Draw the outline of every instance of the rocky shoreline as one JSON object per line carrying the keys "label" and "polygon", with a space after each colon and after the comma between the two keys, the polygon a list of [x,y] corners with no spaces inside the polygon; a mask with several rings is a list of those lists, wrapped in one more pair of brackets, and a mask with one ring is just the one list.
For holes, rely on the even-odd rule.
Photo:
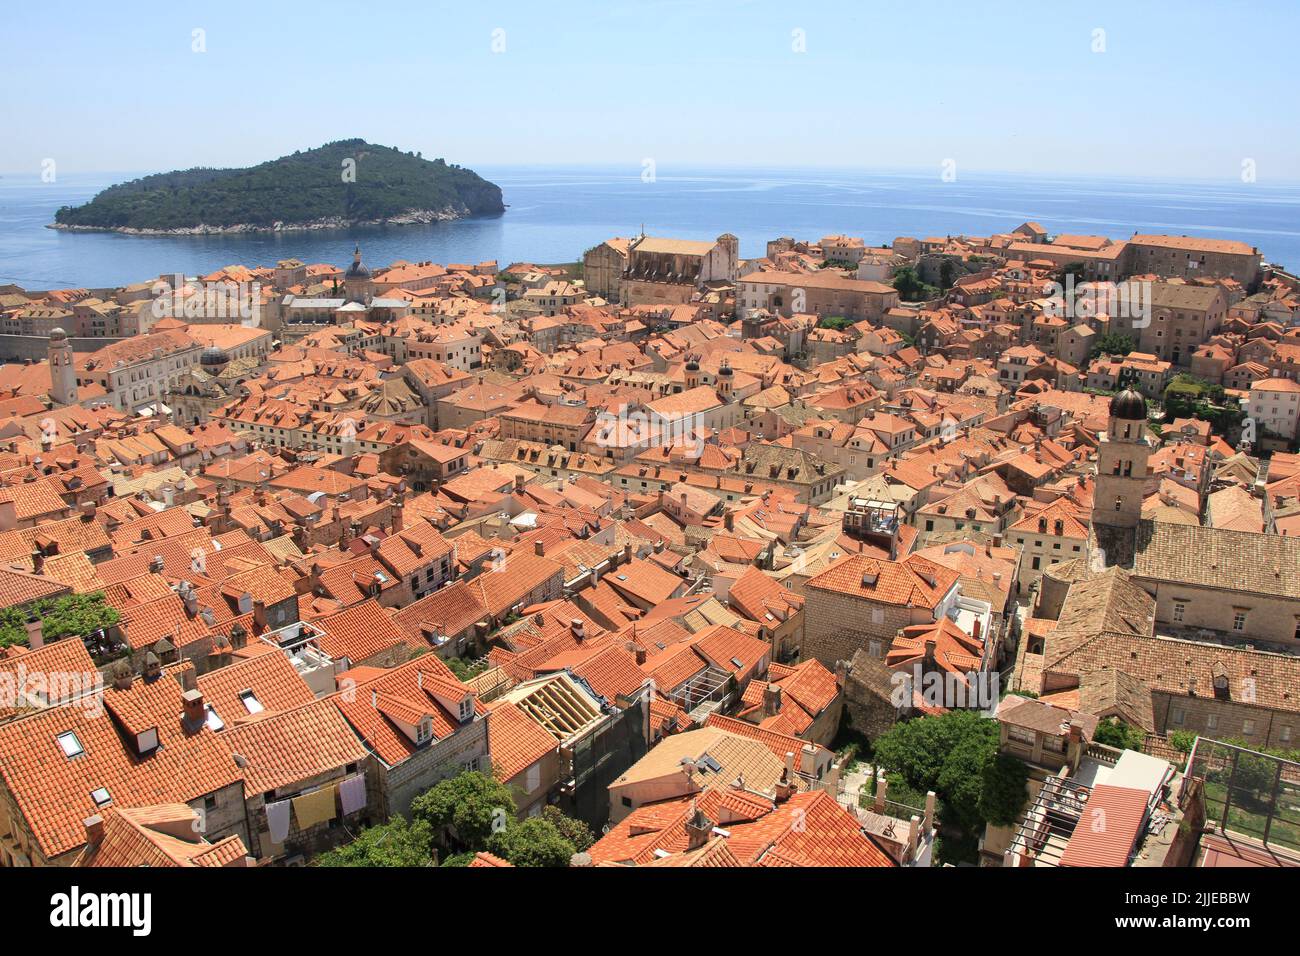
{"label": "rocky shoreline", "polygon": [[358,226],[409,225],[451,221],[465,218],[471,213],[463,207],[459,210],[449,207],[442,210],[408,210],[398,215],[374,220],[350,220],[343,217],[333,217],[302,223],[277,222],[270,225],[238,224],[223,226],[201,225],[169,229],[73,225],[57,223],[47,223],[47,228],[71,232],[110,232],[128,235],[149,236],[192,236],[261,233],[306,232],[350,228]]}

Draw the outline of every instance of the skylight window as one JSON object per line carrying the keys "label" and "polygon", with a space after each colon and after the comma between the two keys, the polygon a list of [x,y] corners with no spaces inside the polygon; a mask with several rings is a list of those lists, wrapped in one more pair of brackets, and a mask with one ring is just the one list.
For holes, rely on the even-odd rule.
{"label": "skylight window", "polygon": [[223,730],[225,726],[224,722],[210,704],[205,706],[206,714],[206,723],[207,727],[215,732]]}
{"label": "skylight window", "polygon": [[240,691],[239,697],[249,714],[256,714],[264,711],[265,709],[251,689]]}
{"label": "skylight window", "polygon": [[743,666],[743,662],[737,657],[731,658],[731,662],[734,666],[739,668]]}
{"label": "skylight window", "polygon": [[84,754],[84,747],[75,733],[71,731],[59,734],[56,739],[66,756],[71,759]]}
{"label": "skylight window", "polygon": [[108,789],[102,787],[91,791],[91,796],[98,808],[101,808],[111,803],[112,799]]}

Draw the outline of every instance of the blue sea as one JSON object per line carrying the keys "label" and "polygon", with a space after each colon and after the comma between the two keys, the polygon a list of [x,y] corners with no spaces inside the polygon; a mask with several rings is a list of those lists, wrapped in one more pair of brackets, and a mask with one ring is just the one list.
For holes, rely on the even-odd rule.
{"label": "blue sea", "polygon": [[1260,248],[1266,260],[1300,268],[1300,184],[1093,179],[962,173],[956,182],[942,182],[936,173],[769,169],[660,170],[653,182],[642,182],[641,169],[477,167],[477,172],[502,186],[508,210],[500,217],[435,224],[273,235],[145,237],[100,233],[68,233],[45,228],[60,206],[83,203],[102,189],[140,174],[60,175],[56,183],[43,183],[37,174],[0,177],[0,281],[34,289],[115,286],[177,273],[204,274],[229,264],[270,265],[283,257],[345,265],[357,241],[372,268],[396,261],[475,262],[485,260],[555,263],[579,260],[584,250],[608,237],[638,233],[706,240],[728,231],[740,237],[742,257],[762,256],[766,241],[783,235],[812,240],[833,232],[863,236],[869,244],[889,243],[899,235],[987,234],[1011,229],[1025,220],[1039,220],[1051,233],[1095,233],[1123,239],[1137,232],[1162,232],[1241,240]]}

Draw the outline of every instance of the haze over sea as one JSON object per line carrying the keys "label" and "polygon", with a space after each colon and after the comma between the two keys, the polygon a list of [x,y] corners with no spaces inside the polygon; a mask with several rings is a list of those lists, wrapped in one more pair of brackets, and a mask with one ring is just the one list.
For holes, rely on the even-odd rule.
{"label": "haze over sea", "polygon": [[638,233],[707,240],[727,231],[740,237],[742,257],[762,256],[766,241],[783,235],[813,240],[834,232],[861,236],[870,244],[889,244],[896,236],[987,235],[1036,219],[1051,233],[1105,234],[1120,240],[1138,232],[1183,234],[1244,241],[1260,248],[1265,260],[1300,269],[1300,184],[1093,179],[960,172],[956,182],[942,182],[937,172],[768,169],[660,170],[655,182],[642,182],[640,168],[541,168],[477,166],[476,171],[502,187],[509,208],[502,217],[435,224],[312,232],[184,237],[148,237],[101,233],[71,233],[45,228],[60,206],[84,203],[102,189],[140,174],[60,175],[55,183],[43,183],[37,174],[6,174],[0,181],[0,281],[34,290],[65,287],[101,288],[148,280],[163,274],[203,275],[228,264],[269,265],[282,258],[346,265],[354,243],[361,242],[366,263],[376,268],[395,261],[560,263],[578,260],[586,248],[611,237]]}

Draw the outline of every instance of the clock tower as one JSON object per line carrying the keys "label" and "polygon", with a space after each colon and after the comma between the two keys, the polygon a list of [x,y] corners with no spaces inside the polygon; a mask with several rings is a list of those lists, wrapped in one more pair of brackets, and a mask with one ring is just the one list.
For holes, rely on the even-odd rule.
{"label": "clock tower", "polygon": [[1146,402],[1141,394],[1131,389],[1126,389],[1113,397],[1110,404],[1107,430],[1099,438],[1095,494],[1091,518],[1093,524],[1117,528],[1135,528],[1140,521],[1143,501],[1145,496],[1148,461],[1152,448],[1148,435]]}

